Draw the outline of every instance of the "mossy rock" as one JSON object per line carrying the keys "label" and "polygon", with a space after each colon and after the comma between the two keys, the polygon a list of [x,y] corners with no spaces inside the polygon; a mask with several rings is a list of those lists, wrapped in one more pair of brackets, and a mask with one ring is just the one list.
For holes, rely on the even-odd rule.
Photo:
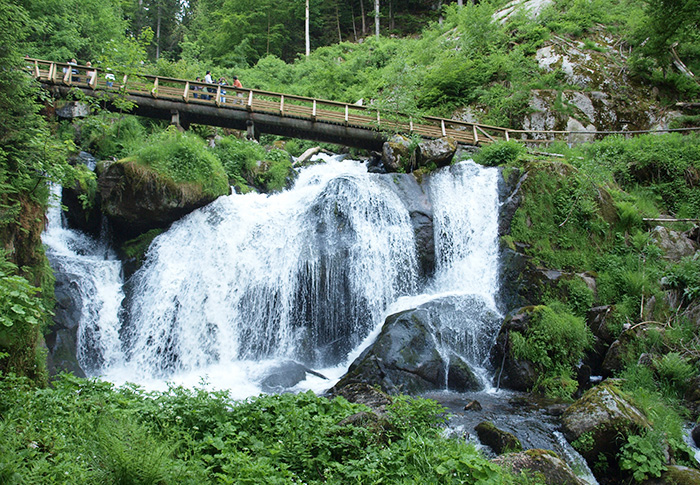
{"label": "mossy rock", "polygon": [[596,469],[595,465],[603,456],[613,468],[607,472],[615,474],[617,469],[616,460],[621,448],[627,441],[628,436],[640,433],[651,428],[651,424],[645,414],[637,408],[620,388],[621,381],[617,379],[608,379],[599,385],[589,390],[577,401],[570,406],[562,415],[562,430],[566,438],[584,458],[592,469]]}
{"label": "mossy rock", "polygon": [[678,465],[669,465],[659,478],[653,478],[642,482],[642,485],[696,485],[700,483],[700,470]]}
{"label": "mossy rock", "polygon": [[152,229],[166,228],[173,222],[196,209],[207,205],[221,195],[227,195],[231,189],[227,184],[225,192],[217,194],[207,194],[200,185],[191,183],[176,183],[154,170],[132,161],[121,161],[106,165],[98,180],[102,203],[102,210],[124,238],[135,237]]}
{"label": "mossy rock", "polygon": [[517,475],[524,471],[530,472],[528,475],[535,473],[543,477],[544,483],[562,485],[584,485],[588,483],[577,476],[571,468],[553,451],[540,449],[530,449],[516,453],[510,453],[500,456],[492,461]]}
{"label": "mossy rock", "polygon": [[483,421],[476,426],[475,429],[481,443],[488,446],[497,454],[512,452],[517,452],[522,450],[522,446],[520,440],[512,433],[499,429],[491,421]]}

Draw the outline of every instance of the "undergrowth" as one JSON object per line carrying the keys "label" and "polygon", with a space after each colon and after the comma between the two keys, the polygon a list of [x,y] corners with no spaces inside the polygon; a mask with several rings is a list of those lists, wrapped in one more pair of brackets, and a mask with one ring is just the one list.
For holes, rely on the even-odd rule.
{"label": "undergrowth", "polygon": [[[226,392],[172,387],[163,392],[147,392],[133,386],[116,388],[109,383],[61,375],[50,389],[33,389],[25,379],[9,376],[0,381],[0,451],[0,481],[4,483],[264,483],[459,483],[463,484],[538,483],[527,476],[513,477],[486,459],[470,444],[443,436],[444,409],[434,402],[418,398],[396,398],[385,416],[372,415],[364,406],[350,403],[342,398],[327,399],[310,393],[261,396],[241,401],[233,401]],[[363,420],[349,418],[359,413]]]}

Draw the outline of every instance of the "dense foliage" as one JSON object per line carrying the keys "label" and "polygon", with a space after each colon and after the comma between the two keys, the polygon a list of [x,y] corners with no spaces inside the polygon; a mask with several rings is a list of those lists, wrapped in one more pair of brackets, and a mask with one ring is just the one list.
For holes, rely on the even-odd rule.
{"label": "dense foliage", "polygon": [[459,439],[443,437],[440,425],[445,421],[444,410],[432,401],[397,397],[384,416],[375,415],[363,406],[349,403],[343,398],[327,399],[313,394],[262,396],[244,401],[231,401],[226,392],[174,387],[164,392],[147,392],[131,386],[116,388],[105,382],[78,379],[66,374],[56,381],[52,389],[34,389],[27,381],[8,376],[0,382],[0,480],[4,483],[262,483],[416,483],[504,484],[511,483],[537,483],[524,478],[515,479],[487,460],[472,446]]}

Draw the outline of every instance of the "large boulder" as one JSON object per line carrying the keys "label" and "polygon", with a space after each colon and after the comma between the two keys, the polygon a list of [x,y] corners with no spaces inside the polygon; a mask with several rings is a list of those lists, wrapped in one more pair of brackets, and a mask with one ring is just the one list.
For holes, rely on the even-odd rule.
{"label": "large boulder", "polygon": [[129,161],[106,164],[99,176],[98,180],[103,212],[110,220],[120,235],[126,239],[134,237],[151,229],[168,227],[171,223],[198,208],[205,206],[222,194],[212,195],[204,193],[200,186],[193,184],[177,184],[145,166]]}
{"label": "large boulder", "polygon": [[649,420],[630,400],[620,389],[620,379],[607,379],[599,385],[589,390],[577,401],[572,404],[562,415],[562,431],[565,437],[584,458],[593,470],[600,469],[593,466],[602,459],[607,461],[610,467],[606,473],[615,474],[619,471],[617,467],[617,456],[630,435],[634,435],[651,428]]}
{"label": "large boulder", "polygon": [[70,372],[79,377],[85,377],[85,374],[78,361],[77,354],[78,328],[84,303],[82,293],[76,282],[77,276],[63,271],[59,271],[54,268],[56,277],[54,289],[56,304],[54,311],[53,324],[45,339],[48,350],[47,361],[47,366],[50,376],[62,372]]}
{"label": "large boulder", "polygon": [[483,386],[473,372],[468,361],[483,362],[487,349],[481,355],[469,357],[467,349],[488,341],[485,335],[494,331],[499,322],[495,313],[480,297],[448,297],[428,302],[414,309],[408,310],[389,316],[375,342],[364,351],[351,365],[347,373],[335,387],[340,388],[356,381],[378,386],[386,392],[414,394],[431,390],[449,389],[460,392],[481,389]]}
{"label": "large boulder", "polygon": [[452,137],[443,137],[441,138],[421,141],[418,145],[418,151],[419,155],[418,160],[420,166],[427,166],[434,164],[438,167],[443,167],[450,164],[457,150],[457,143]]}
{"label": "large boulder", "polygon": [[666,470],[662,472],[660,478],[652,478],[644,481],[641,485],[696,485],[700,483],[700,470],[678,465],[668,465]]}
{"label": "large boulder", "polygon": [[657,226],[651,231],[652,238],[657,245],[663,250],[665,258],[674,261],[678,261],[684,257],[693,255],[697,249],[696,245],[692,240],[687,238],[681,233],[673,231],[661,226]]}
{"label": "large boulder", "polygon": [[517,453],[511,453],[499,456],[492,461],[517,475],[524,471],[534,472],[541,474],[544,478],[544,483],[560,485],[585,485],[589,483],[578,477],[570,467],[555,453],[549,450],[535,449],[531,449]]}
{"label": "large boulder", "polygon": [[396,172],[402,169],[406,171],[411,171],[413,164],[417,168],[415,151],[411,146],[411,140],[401,135],[394,135],[391,139],[383,144],[382,153],[382,161],[385,168],[388,172]]}

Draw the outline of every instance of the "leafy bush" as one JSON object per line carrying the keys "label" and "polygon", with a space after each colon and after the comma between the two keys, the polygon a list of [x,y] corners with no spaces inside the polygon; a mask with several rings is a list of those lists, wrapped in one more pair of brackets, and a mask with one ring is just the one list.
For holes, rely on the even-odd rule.
{"label": "leafy bush", "polygon": [[627,442],[620,450],[619,462],[621,470],[631,472],[635,481],[640,482],[650,477],[660,477],[661,473],[666,470],[663,448],[658,443],[663,439],[658,433],[648,432],[642,435],[631,435],[627,437]]}
{"label": "leafy bush", "polygon": [[285,151],[278,149],[267,150],[257,143],[232,137],[227,137],[218,141],[215,152],[221,160],[225,171],[235,187],[241,192],[248,192],[251,186],[263,192],[272,192],[279,191],[286,187],[293,176],[290,155]]}
{"label": "leafy bush", "polygon": [[45,377],[44,361],[45,357],[41,352],[38,346],[39,336],[50,314],[45,307],[40,296],[40,289],[30,284],[26,278],[17,274],[18,270],[14,264],[5,260],[4,254],[0,251],[0,370],[10,371],[29,376],[41,382]]}
{"label": "leafy bush", "polygon": [[216,196],[228,193],[229,187],[226,175],[219,159],[212,151],[208,150],[203,140],[195,135],[179,132],[172,127],[162,132],[152,135],[146,145],[136,152],[135,157],[140,163],[150,167],[178,183],[191,183],[201,186],[205,194]]}
{"label": "leafy bush", "polygon": [[576,389],[571,376],[575,367],[583,356],[584,352],[592,346],[593,338],[590,330],[582,318],[572,315],[564,305],[558,302],[553,302],[548,306],[536,306],[530,314],[530,321],[524,334],[513,331],[510,335],[513,357],[530,361],[537,367],[540,380],[538,384],[539,390],[548,395],[570,397]]}
{"label": "leafy bush", "polygon": [[669,352],[653,362],[655,369],[664,394],[681,399],[689,386],[691,381],[697,374],[697,369],[688,360],[677,352]]}
{"label": "leafy bush", "polygon": [[285,484],[292,483],[462,483],[466,484],[521,483],[485,458],[470,444],[443,436],[444,409],[432,401],[399,397],[384,417],[377,416],[361,405],[351,404],[342,398],[328,399],[310,393],[261,396],[237,402],[230,399],[227,392],[173,387],[164,392],[147,393],[133,386],[115,388],[109,383],[63,375],[56,380],[53,389],[32,389],[24,379],[8,376],[0,382],[0,450],[0,478],[32,483],[259,483]]}
{"label": "leafy bush", "polygon": [[496,166],[510,164],[515,164],[526,152],[525,146],[515,141],[501,141],[495,143],[489,144],[483,147],[474,157],[475,162],[487,166]]}

